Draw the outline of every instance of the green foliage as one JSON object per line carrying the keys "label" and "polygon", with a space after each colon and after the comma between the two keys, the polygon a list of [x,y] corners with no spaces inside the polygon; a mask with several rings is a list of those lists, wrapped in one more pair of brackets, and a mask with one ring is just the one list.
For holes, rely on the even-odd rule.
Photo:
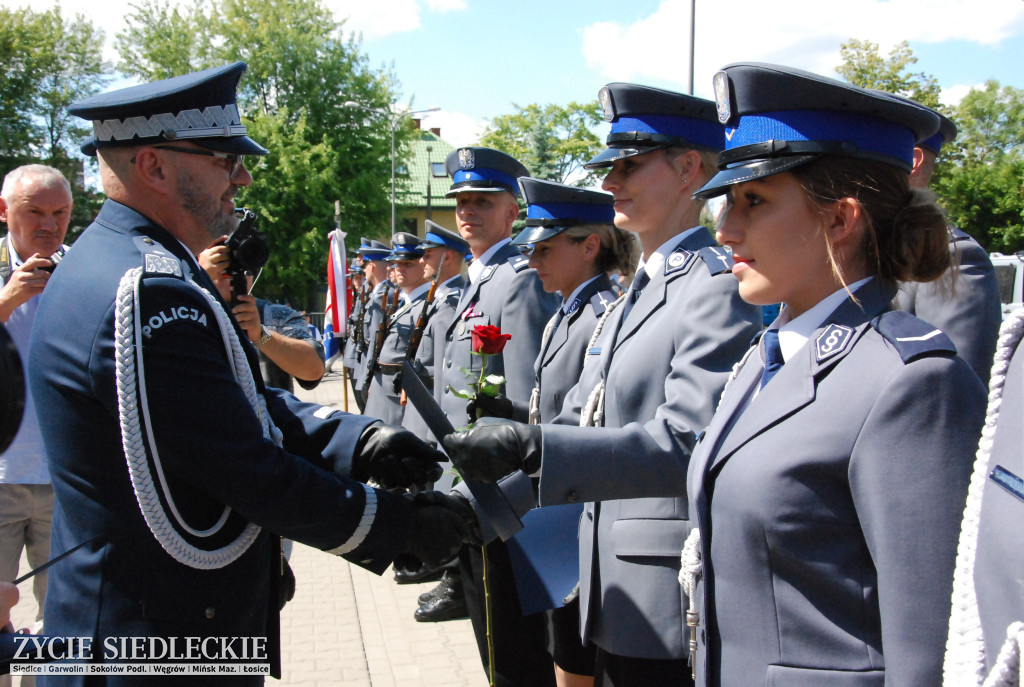
{"label": "green foliage", "polygon": [[942,201],[951,222],[971,234],[990,251],[1009,253],[1024,249],[1024,124],[1024,90],[999,85],[997,81],[988,81],[983,88],[972,89],[963,99],[951,114],[959,129],[957,140],[943,147],[942,156],[943,163],[938,166],[931,185]]}
{"label": "green foliage", "polygon": [[[479,144],[507,152],[523,163],[536,178],[565,182],[570,176],[583,171],[580,167],[603,148],[600,138],[592,130],[603,121],[600,105],[596,102],[585,104],[570,102],[567,106],[531,104],[525,107],[514,105],[516,112],[493,118]],[[591,186],[600,175],[588,172],[574,183],[580,186]]]}
{"label": "green foliage", "polygon": [[940,88],[935,78],[922,72],[912,73],[907,71],[910,66],[916,64],[917,59],[905,40],[893,47],[887,59],[879,55],[879,46],[871,41],[852,39],[848,42],[841,44],[840,51],[843,63],[835,70],[846,82],[862,87],[881,90],[905,96],[930,107],[938,107]]}
{"label": "green foliage", "polygon": [[[334,229],[334,201],[341,200],[343,230],[352,232],[352,237],[390,235],[391,116],[395,103],[396,80],[388,70],[371,68],[356,39],[342,39],[341,27],[319,0],[220,0],[179,12],[165,0],[143,0],[128,18],[129,28],[117,38],[124,66],[140,77],[153,79],[243,59],[249,66],[239,85],[239,106],[252,137],[270,150],[270,155],[258,160],[246,159],[255,179],[251,187],[241,190],[237,202],[259,212],[273,252],[255,291],[272,300],[288,300],[295,307],[317,310],[323,305],[319,292],[325,279],[328,230]],[[412,132],[396,124],[396,165],[400,163]],[[345,107],[347,101],[359,102],[365,109]]]}
{"label": "green foliage", "polygon": [[91,219],[100,201],[98,195],[84,188],[81,177],[83,169],[76,145],[89,129],[67,114],[67,106],[100,90],[109,80],[109,67],[101,58],[102,32],[81,16],[68,20],[63,18],[59,9],[38,12],[0,8],[0,59],[5,67],[0,72],[0,170],[4,173],[22,164],[37,163],[49,164],[60,169],[72,183],[75,204],[69,240]]}

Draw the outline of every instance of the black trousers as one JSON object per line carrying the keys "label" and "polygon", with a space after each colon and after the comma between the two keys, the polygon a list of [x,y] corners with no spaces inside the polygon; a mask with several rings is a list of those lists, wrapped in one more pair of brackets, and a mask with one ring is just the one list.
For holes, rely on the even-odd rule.
{"label": "black trousers", "polygon": [[608,653],[598,647],[596,652],[595,673],[595,687],[644,687],[667,686],[692,687],[694,683],[691,674],[691,669],[686,659],[650,659],[621,656]]}
{"label": "black trousers", "polygon": [[[503,542],[497,540],[486,546],[488,561],[487,575],[491,601],[492,633],[495,653],[496,685],[500,687],[555,687],[553,661],[546,648],[546,620],[543,612],[524,617],[521,611],[507,548]],[[485,606],[481,548],[468,545],[460,552],[459,560],[467,606],[485,672],[489,669],[486,633]]]}

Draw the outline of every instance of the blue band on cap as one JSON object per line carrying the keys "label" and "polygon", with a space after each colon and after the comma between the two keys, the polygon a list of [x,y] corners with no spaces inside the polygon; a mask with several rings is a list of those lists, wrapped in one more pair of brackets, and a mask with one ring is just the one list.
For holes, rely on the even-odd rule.
{"label": "blue band on cap", "polygon": [[455,172],[453,176],[453,184],[457,184],[472,181],[488,181],[497,182],[508,187],[508,190],[518,196],[518,183],[516,178],[499,170],[478,167],[471,170],[460,170]]}
{"label": "blue band on cap", "polygon": [[937,156],[941,151],[944,140],[941,131],[922,141],[918,145],[921,147],[935,152]]}
{"label": "blue band on cap", "polygon": [[427,232],[424,239],[419,246],[424,247],[439,247],[444,246],[460,252],[464,249],[464,246],[455,244],[454,242],[447,238],[432,232]]}
{"label": "blue band on cap", "polygon": [[814,141],[851,142],[863,150],[897,159],[912,166],[915,135],[911,128],[875,117],[854,113],[816,110],[811,111],[787,111],[760,113],[753,115],[743,115],[735,128],[726,128],[727,150],[772,140],[783,141]]}
{"label": "blue band on cap", "polygon": [[390,253],[386,251],[368,251],[362,253],[363,261],[377,261],[386,260]]}
{"label": "blue band on cap", "polygon": [[527,219],[561,220],[572,221],[579,223],[608,223],[614,220],[614,210],[612,205],[582,204],[566,203],[551,203],[543,205],[529,205],[527,209]]}
{"label": "blue band on cap", "polygon": [[640,132],[644,133],[677,136],[694,144],[701,145],[720,151],[724,144],[724,132],[720,123],[684,117],[653,114],[621,117],[611,124],[610,134]]}

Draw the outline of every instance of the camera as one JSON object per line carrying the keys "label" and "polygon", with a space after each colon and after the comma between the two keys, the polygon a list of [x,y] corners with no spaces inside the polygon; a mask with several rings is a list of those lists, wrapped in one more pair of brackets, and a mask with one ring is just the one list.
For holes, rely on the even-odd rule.
{"label": "camera", "polygon": [[63,255],[59,252],[48,258],[50,265],[39,268],[44,271],[48,272],[52,274],[56,267],[62,259]]}
{"label": "camera", "polygon": [[269,259],[269,248],[264,234],[258,230],[259,217],[255,212],[246,208],[236,208],[235,213],[240,219],[239,225],[229,236],[225,244],[228,248],[230,253],[230,261],[225,273],[233,277],[246,272],[254,273],[259,271]]}
{"label": "camera", "polygon": [[26,397],[24,373],[15,343],[1,323],[0,326],[0,380],[4,380],[0,387],[0,454],[13,442],[18,431],[23,414]]}

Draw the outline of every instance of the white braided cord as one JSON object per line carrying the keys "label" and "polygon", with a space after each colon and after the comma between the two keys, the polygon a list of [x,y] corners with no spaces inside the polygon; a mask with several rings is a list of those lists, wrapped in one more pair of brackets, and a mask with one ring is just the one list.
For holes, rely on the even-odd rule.
{"label": "white braided cord", "polygon": [[688,536],[681,552],[681,566],[678,576],[679,582],[689,599],[689,610],[694,613],[696,609],[695,599],[697,582],[702,572],[701,538],[699,528],[694,527]]}
{"label": "white braided cord", "polygon": [[[528,424],[540,424],[540,381],[538,376],[535,385],[531,391],[528,407]],[[541,353],[546,352],[550,338],[553,334],[555,324],[560,317],[557,311],[547,322],[543,331],[542,336],[540,349]]]}
{"label": "white braided cord", "polygon": [[[1007,373],[1012,357],[1024,333],[1024,309],[1019,309],[1007,317],[1002,324],[990,377],[988,407],[970,482],[959,541],[953,585],[952,608],[943,672],[943,682],[946,687],[978,686],[983,684],[985,668],[985,649],[974,580],[974,571],[982,501]],[[1006,672],[1008,666],[996,662],[992,674]],[[998,659],[1013,659],[1014,653],[1004,648]],[[1018,632],[1016,658],[1019,666],[1020,637]],[[1021,684],[1017,682],[997,682],[992,684]]]}
{"label": "white braided cord", "polygon": [[1021,660],[1021,653],[1024,646],[1024,622],[1015,622],[1008,627],[1006,640],[1002,646],[991,671],[981,687],[1018,687],[1024,683],[1024,665]]}
{"label": "white braided cord", "polygon": [[[174,502],[164,475],[150,419],[142,355],[143,337],[139,299],[143,268],[134,268],[124,275],[119,284],[115,313],[115,348],[116,382],[123,447],[134,491],[145,521],[162,547],[177,561],[192,568],[207,570],[221,568],[235,561],[249,548],[260,532],[260,527],[249,522],[242,533],[232,542],[219,549],[204,551],[187,542],[173,527],[154,488],[146,448],[148,444],[164,496],[175,522],[193,535],[207,537],[217,533],[227,520],[231,509],[226,507],[217,523],[207,530],[197,530],[189,526],[181,516]],[[244,353],[226,313],[214,297],[196,283],[184,282],[203,293],[211,304],[232,362],[234,375],[261,420],[265,437],[275,437],[279,444],[280,433],[270,420],[265,400],[259,395]],[[139,416],[140,409],[146,426],[145,438],[140,428]]]}
{"label": "white braided cord", "polygon": [[[603,420],[605,393],[605,382],[603,376],[599,383],[591,392],[581,412],[580,426],[599,426]],[[596,345],[605,324],[612,312],[616,310],[624,301],[629,291],[627,290],[609,305],[598,322],[587,346],[587,352]],[[590,356],[586,355],[584,361],[585,368]]]}

